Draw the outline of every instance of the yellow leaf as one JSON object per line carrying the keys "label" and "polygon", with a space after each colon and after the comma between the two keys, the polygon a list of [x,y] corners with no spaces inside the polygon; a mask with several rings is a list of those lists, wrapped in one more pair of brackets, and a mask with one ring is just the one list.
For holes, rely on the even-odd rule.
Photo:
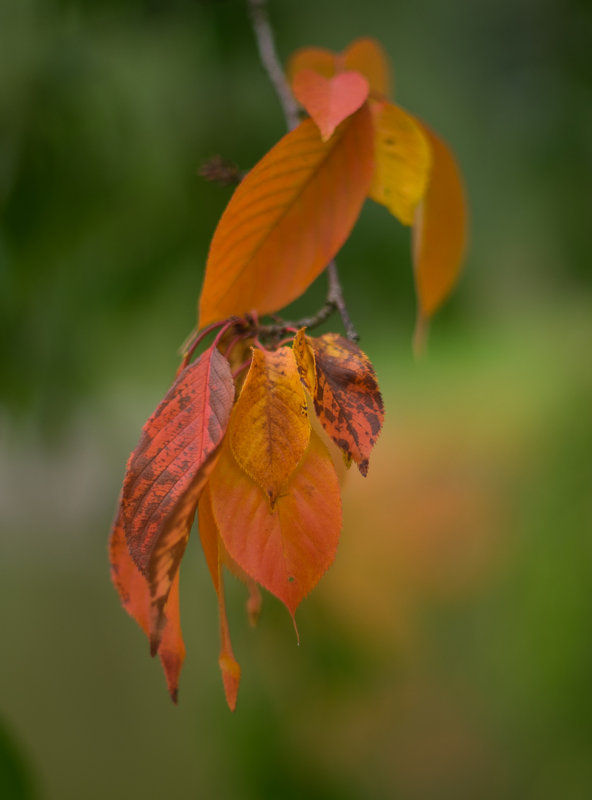
{"label": "yellow leaf", "polygon": [[292,350],[286,346],[272,352],[254,349],[252,363],[229,423],[229,440],[234,457],[243,470],[262,488],[273,507],[280,492],[301,460],[307,448],[310,435],[310,427],[305,396]]}
{"label": "yellow leaf", "polygon": [[413,230],[413,255],[420,321],[432,315],[443,302],[454,286],[459,274],[466,244],[467,230],[467,214],[465,194],[459,169],[448,145],[426,126],[421,125],[429,139],[433,156],[432,168],[425,196],[417,208]]}
{"label": "yellow leaf", "polygon": [[392,214],[404,224],[409,225],[413,224],[415,210],[426,190],[429,177],[432,159],[429,141],[421,128],[413,118],[398,106],[387,102],[372,105],[375,128],[375,169],[369,195],[375,201],[387,207]]}

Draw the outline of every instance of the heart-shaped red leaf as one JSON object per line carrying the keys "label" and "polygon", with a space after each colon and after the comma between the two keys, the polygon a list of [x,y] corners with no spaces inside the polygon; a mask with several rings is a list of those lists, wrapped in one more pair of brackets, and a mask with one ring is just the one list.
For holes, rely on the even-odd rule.
{"label": "heart-shaped red leaf", "polygon": [[295,76],[293,83],[293,91],[296,98],[309,114],[320,130],[322,140],[327,141],[331,136],[338,125],[362,106],[369,94],[369,83],[360,73],[351,71],[344,72],[329,78],[309,69],[300,70]]}

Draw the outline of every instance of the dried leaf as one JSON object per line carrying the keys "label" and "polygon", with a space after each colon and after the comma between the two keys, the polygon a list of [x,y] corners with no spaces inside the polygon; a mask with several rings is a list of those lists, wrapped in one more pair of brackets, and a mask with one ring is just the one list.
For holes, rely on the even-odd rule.
{"label": "dried leaf", "polygon": [[[303,382],[313,399],[315,410],[323,427],[344,454],[355,461],[362,475],[367,475],[369,456],[381,429],[384,418],[383,402],[378,386],[375,372],[369,359],[356,344],[336,334],[330,333],[317,338],[306,337],[303,328],[295,338],[294,350]],[[314,359],[314,383],[311,379],[310,359]]]}
{"label": "dried leaf", "polygon": [[328,79],[314,71],[305,69],[296,74],[292,86],[295,97],[306,110],[318,127],[324,142],[329,139],[338,125],[345,119],[358,110],[368,97],[369,87],[367,80],[357,72],[344,72]]}
{"label": "dried leaf", "polygon": [[394,104],[386,102],[372,105],[375,128],[375,168],[372,185],[369,194],[372,199],[388,208],[390,212],[404,224],[409,225],[413,224],[416,207],[425,193],[428,182],[432,160],[429,142],[422,129],[410,115]]}
{"label": "dried leaf", "polygon": [[[214,454],[224,434],[234,397],[234,390],[230,369],[226,360],[215,348],[209,347],[197,361],[185,368],[145,426],[139,444],[130,457],[122,493],[122,511],[126,537],[131,556],[149,581],[153,604],[162,612],[175,574],[184,551],[199,495],[212,467]],[[163,620],[155,618],[151,637],[153,650],[157,647]]]}
{"label": "dried leaf", "polygon": [[231,557],[255,580],[279,598],[293,615],[304,596],[309,593],[333,561],[341,527],[341,506],[338,480],[326,447],[313,432],[307,453],[272,509],[260,489],[238,465],[228,444],[224,444],[210,482],[212,509],[222,539]]}
{"label": "dried leaf", "polygon": [[[120,507],[112,529],[109,546],[109,552],[112,579],[124,607],[144,631],[149,637],[154,613],[147,580],[138,569],[129,553],[124,534],[122,514]],[[176,703],[178,698],[178,685],[179,675],[185,656],[185,648],[180,625],[179,608],[179,572],[177,568],[164,610],[166,617],[158,650],[172,700]]]}
{"label": "dried leaf", "polygon": [[432,315],[446,298],[454,286],[459,274],[467,238],[467,215],[465,195],[460,172],[453,154],[447,144],[426,126],[422,124],[422,128],[429,139],[433,155],[432,169],[426,193],[416,212],[413,233],[413,254],[420,321]]}
{"label": "dried leaf", "polygon": [[371,38],[359,38],[349,45],[341,55],[339,60],[344,69],[359,71],[368,81],[372,95],[381,98],[386,98],[391,94],[390,79],[390,65],[387,56],[379,43]]}
{"label": "dried leaf", "polygon": [[200,304],[200,326],[234,315],[240,315],[253,310],[263,314],[278,310],[299,296],[327,265],[347,238],[358,216],[371,183],[373,167],[373,135],[369,109],[364,105],[341,124],[328,142],[323,143],[314,121],[306,120],[282,139],[246,176],[234,193],[217,227],[210,249]]}
{"label": "dried leaf", "polygon": [[198,509],[198,527],[203,548],[218,600],[221,647],[219,659],[226,699],[231,712],[235,710],[241,671],[233,653],[225,605],[224,586],[222,574],[223,552],[223,547],[212,512],[209,488],[207,487],[200,499]]}
{"label": "dried leaf", "polygon": [[229,423],[229,441],[236,461],[263,490],[272,506],[307,449],[310,433],[310,427],[305,396],[292,350],[286,346],[271,352],[254,349],[252,363]]}

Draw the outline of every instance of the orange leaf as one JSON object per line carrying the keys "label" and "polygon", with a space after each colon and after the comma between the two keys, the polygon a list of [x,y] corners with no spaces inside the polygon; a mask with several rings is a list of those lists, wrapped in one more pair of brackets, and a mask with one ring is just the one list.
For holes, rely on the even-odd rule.
{"label": "orange leaf", "polygon": [[375,128],[375,168],[372,185],[369,194],[372,199],[388,208],[391,213],[407,226],[413,224],[416,207],[425,193],[428,182],[432,158],[430,144],[422,129],[410,115],[394,104],[386,102],[372,105]]}
{"label": "orange leaf", "polygon": [[[356,344],[336,334],[330,333],[317,338],[306,337],[302,328],[295,338],[294,350],[304,384],[313,398],[315,410],[324,429],[345,454],[356,462],[362,475],[367,475],[369,456],[383,424],[384,412],[382,399],[371,362]],[[314,359],[314,383],[311,379],[310,358]]]}
{"label": "orange leaf", "polygon": [[368,107],[364,105],[341,124],[328,142],[323,143],[314,121],[306,120],[282,139],[247,175],[237,188],[218,225],[211,244],[200,303],[200,326],[231,316],[255,310],[260,314],[276,311],[298,297],[321,272],[346,240],[358,216],[372,180],[373,162],[372,124]]}
{"label": "orange leaf", "polygon": [[[234,387],[228,363],[216,348],[210,347],[198,360],[184,369],[145,426],[139,444],[130,457],[122,492],[122,512],[128,546],[135,563],[148,579],[155,610],[162,612],[187,542],[199,495],[213,465],[214,454],[224,434],[234,397]],[[163,620],[161,613],[155,618],[151,636],[153,650],[157,647]]]}
{"label": "orange leaf", "polygon": [[[109,546],[112,579],[124,607],[149,637],[153,612],[148,583],[130,556],[125,539],[121,507],[112,529]],[[178,697],[178,685],[179,675],[185,656],[185,648],[180,625],[179,610],[179,572],[177,568],[165,607],[166,617],[158,652],[165,674],[170,695],[176,704]]]}
{"label": "orange leaf", "polygon": [[379,43],[371,38],[361,38],[354,41],[341,55],[339,59],[344,69],[359,71],[368,81],[371,93],[381,99],[390,96],[390,65],[387,56]]}
{"label": "orange leaf", "polygon": [[295,77],[293,81],[293,91],[296,98],[309,114],[320,130],[322,141],[327,141],[332,135],[336,127],[345,119],[358,110],[368,97],[369,89],[367,80],[357,72],[343,72],[329,79],[311,70],[301,70]]}
{"label": "orange leaf", "polygon": [[433,164],[426,194],[417,209],[413,232],[413,253],[420,322],[434,313],[450,292],[458,277],[466,244],[467,213],[464,189],[459,169],[448,145],[426,126],[421,125],[431,144],[433,156]]}
{"label": "orange leaf", "polygon": [[198,524],[201,541],[218,600],[221,647],[219,661],[227,703],[231,711],[235,710],[241,671],[233,653],[225,605],[224,586],[222,574],[223,547],[212,512],[209,488],[207,486],[200,499],[198,509]]}
{"label": "orange leaf", "polygon": [[313,432],[307,453],[272,509],[258,486],[240,469],[227,443],[222,448],[219,459],[210,481],[212,508],[221,537],[231,557],[255,580],[279,598],[293,615],[304,596],[309,593],[333,561],[341,527],[341,506],[338,480],[327,449]]}
{"label": "orange leaf", "polygon": [[307,449],[310,433],[310,427],[305,396],[292,350],[286,346],[272,352],[254,349],[250,369],[230,419],[229,428],[229,440],[234,457],[238,463],[253,480],[261,486],[272,506]]}
{"label": "orange leaf", "polygon": [[328,78],[332,77],[336,71],[336,54],[327,49],[321,48],[301,48],[293,53],[289,59],[286,70],[290,82],[291,84],[297,73],[303,70],[311,70]]}

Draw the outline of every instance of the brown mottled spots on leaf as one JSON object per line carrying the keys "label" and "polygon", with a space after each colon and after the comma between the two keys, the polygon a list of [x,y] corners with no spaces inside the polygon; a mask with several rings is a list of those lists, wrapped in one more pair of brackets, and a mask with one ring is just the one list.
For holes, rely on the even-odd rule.
{"label": "brown mottled spots on leaf", "polygon": [[294,351],[303,383],[312,395],[317,416],[328,434],[349,459],[356,462],[362,475],[367,475],[369,457],[383,423],[384,409],[374,370],[369,359],[356,344],[336,334],[326,334],[318,338],[306,337],[302,329],[295,339]]}

